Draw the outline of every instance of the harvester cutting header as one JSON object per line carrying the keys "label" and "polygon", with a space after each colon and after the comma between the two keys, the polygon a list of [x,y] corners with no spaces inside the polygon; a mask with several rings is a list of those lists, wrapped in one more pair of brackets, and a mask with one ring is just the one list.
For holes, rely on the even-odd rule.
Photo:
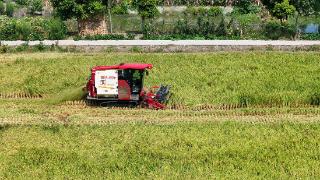
{"label": "harvester cutting header", "polygon": [[87,99],[88,102],[101,105],[115,104],[140,105],[144,107],[155,109],[164,109],[169,97],[169,86],[156,86],[149,90],[144,87],[144,79],[147,74],[148,76],[148,69],[152,69],[152,64],[126,64],[122,63],[122,64],[110,66],[97,66],[91,69],[91,74],[88,82],[86,87],[88,92]]}

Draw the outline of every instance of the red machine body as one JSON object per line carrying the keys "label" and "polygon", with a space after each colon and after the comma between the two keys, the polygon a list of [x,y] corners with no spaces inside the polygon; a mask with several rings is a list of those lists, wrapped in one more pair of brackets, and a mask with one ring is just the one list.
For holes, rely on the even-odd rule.
{"label": "red machine body", "polygon": [[118,64],[120,65],[106,66],[97,66],[91,69],[91,73],[86,88],[88,93],[87,100],[91,102],[96,102],[93,104],[98,104],[102,105],[114,103],[119,104],[126,104],[141,105],[145,107],[156,109],[164,109],[167,99],[169,92],[169,86],[162,86],[153,89],[159,89],[156,91],[152,90],[148,91],[144,87],[144,77],[148,74],[147,71],[148,69],[152,69],[152,64]]}

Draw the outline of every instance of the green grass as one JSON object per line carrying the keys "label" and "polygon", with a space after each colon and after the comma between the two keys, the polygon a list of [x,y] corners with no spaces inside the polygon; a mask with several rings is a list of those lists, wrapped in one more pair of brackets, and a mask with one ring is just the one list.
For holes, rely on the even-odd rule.
{"label": "green grass", "polygon": [[320,124],[283,123],[259,124],[228,122],[212,122],[210,123],[180,123],[168,125],[136,123],[119,124],[104,126],[12,126],[2,127],[0,131],[0,177],[12,179],[27,178],[69,178],[74,179],[92,178],[97,179],[102,177],[115,178],[154,178],[158,179],[229,178],[235,179],[258,178],[268,179],[307,178],[320,178],[320,154],[319,150]]}
{"label": "green grass", "polygon": [[295,53],[279,52],[228,52],[223,53],[189,54],[164,54],[158,53],[150,54],[120,53],[98,54],[67,54],[45,53],[23,54],[8,54],[0,56],[1,61],[0,68],[0,94],[16,93],[39,94],[52,97],[66,90],[84,86],[89,75],[90,68],[96,65],[110,65],[125,62],[153,63],[154,67],[146,81],[147,86],[162,84],[169,84],[173,86],[172,90],[173,94],[170,103],[192,106],[203,104],[237,104],[245,107],[258,105],[285,106],[299,104],[306,104],[319,105],[320,95],[320,54],[316,52],[299,52]]}

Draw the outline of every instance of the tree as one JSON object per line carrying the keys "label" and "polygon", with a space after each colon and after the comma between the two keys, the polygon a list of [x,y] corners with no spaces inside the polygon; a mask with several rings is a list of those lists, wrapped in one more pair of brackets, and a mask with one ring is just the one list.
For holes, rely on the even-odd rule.
{"label": "tree", "polygon": [[3,2],[1,0],[0,3],[0,15],[4,15],[5,13],[5,6]]}
{"label": "tree", "polygon": [[283,2],[281,3],[276,3],[275,8],[274,6],[273,12],[274,16],[281,20],[281,22],[288,19],[288,16],[293,15],[295,13],[296,9],[294,6],[289,4],[289,0],[283,0]]}
{"label": "tree", "polygon": [[320,10],[320,1],[318,0],[292,0],[292,4],[296,7],[297,11],[299,14],[300,15],[309,15],[318,14]]}
{"label": "tree", "polygon": [[233,4],[236,8],[234,9],[234,13],[243,14],[255,14],[260,12],[261,10],[261,9],[258,4],[259,4],[260,1],[250,0],[236,0],[232,2],[234,3]]}
{"label": "tree", "polygon": [[54,7],[55,11],[60,18],[64,20],[74,18],[76,18],[78,22],[78,29],[80,35],[85,35],[106,34],[107,32],[107,26],[105,20],[105,15],[107,8],[108,4],[108,0],[85,0],[87,1],[81,0],[51,0],[52,6]]}
{"label": "tree", "polygon": [[155,17],[159,14],[159,12],[157,8],[157,0],[133,0],[132,2],[132,6],[137,9],[139,16],[140,14],[141,20],[141,26],[143,33],[145,30],[145,20],[148,19],[146,18],[151,19]]}
{"label": "tree", "polygon": [[15,8],[15,4],[13,2],[9,1],[6,3],[6,15],[10,17],[13,17],[14,12]]}
{"label": "tree", "polygon": [[[289,3],[295,6],[299,15],[308,15],[319,14],[320,8],[320,1],[318,0],[289,0]],[[281,0],[262,0],[262,2],[267,8],[271,13],[277,3],[281,3],[283,1]]]}
{"label": "tree", "polygon": [[32,0],[28,3],[30,3],[30,12],[31,14],[35,14],[37,12],[41,12],[43,8],[43,1],[41,0]]}

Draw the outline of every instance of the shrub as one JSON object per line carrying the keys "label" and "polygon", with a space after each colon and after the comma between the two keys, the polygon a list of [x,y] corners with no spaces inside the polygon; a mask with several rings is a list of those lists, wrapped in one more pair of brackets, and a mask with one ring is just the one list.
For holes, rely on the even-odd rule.
{"label": "shrub", "polygon": [[21,45],[16,47],[15,50],[17,52],[21,52],[25,51],[29,49],[29,47],[28,43],[25,43]]}
{"label": "shrub", "polygon": [[0,20],[0,39],[3,40],[13,40],[18,39],[16,32],[16,20],[14,19],[10,19],[6,17],[1,17]]}
{"label": "shrub", "polygon": [[197,8],[193,6],[191,6],[187,7],[188,8],[184,11],[184,15],[185,14],[197,15],[198,13],[198,9]]}
{"label": "shrub", "polygon": [[265,31],[266,37],[270,39],[275,40],[282,38],[293,39],[296,33],[296,28],[295,26],[288,23],[282,23],[278,21],[274,20],[268,21],[265,27]]}
{"label": "shrub", "polygon": [[261,10],[261,9],[258,5],[254,4],[253,4],[252,0],[239,0],[235,1],[234,5],[235,7],[233,13],[236,14],[255,14],[260,12]]}
{"label": "shrub", "polygon": [[33,49],[37,51],[40,51],[41,52],[46,50],[47,48],[42,42],[41,43],[34,46]]}
{"label": "shrub", "polygon": [[65,38],[67,33],[67,28],[63,22],[59,19],[50,19],[48,22],[48,39],[53,40],[60,40]]}
{"label": "shrub", "polygon": [[0,3],[0,15],[4,15],[5,13],[5,6],[3,2],[1,0]]}
{"label": "shrub", "polygon": [[129,37],[124,36],[126,35],[118,34],[104,34],[106,35],[101,35],[85,36],[78,36],[73,39],[75,40],[125,40],[131,38]]}
{"label": "shrub", "polygon": [[227,29],[226,24],[224,16],[221,20],[221,21],[216,30],[216,34],[219,36],[226,36],[227,34]]}
{"label": "shrub", "polygon": [[67,31],[62,21],[54,19],[49,20],[39,17],[28,17],[17,19],[10,18],[6,17],[0,17],[0,39],[3,40],[33,40],[56,39],[63,39],[66,35]]}
{"label": "shrub", "polygon": [[30,12],[31,14],[35,14],[35,12],[41,12],[43,8],[43,4],[42,0],[31,0],[30,3]]}
{"label": "shrub", "polygon": [[25,21],[21,20],[23,21],[17,21],[15,25],[16,29],[15,30],[17,35],[17,39],[22,40],[29,40],[30,36],[30,35],[32,32],[32,27],[30,22]]}
{"label": "shrub", "polygon": [[15,0],[16,3],[20,5],[28,5],[29,1],[30,0]]}
{"label": "shrub", "polygon": [[301,39],[306,40],[320,40],[320,33],[314,33],[312,34],[303,34],[301,37]]}
{"label": "shrub", "polygon": [[0,45],[0,53],[7,53],[9,50],[8,46],[4,45]]}
{"label": "shrub", "polygon": [[210,7],[210,9],[208,11],[208,15],[211,16],[215,17],[216,16],[223,15],[223,12],[221,8],[219,7],[213,6],[215,7]]}
{"label": "shrub", "polygon": [[14,12],[15,8],[15,4],[13,2],[9,1],[8,1],[6,5],[6,15],[10,17],[13,17]]}
{"label": "shrub", "polygon": [[130,5],[126,2],[125,1],[121,2],[122,3],[116,5],[113,7],[112,8],[112,14],[128,14],[129,6]]}

